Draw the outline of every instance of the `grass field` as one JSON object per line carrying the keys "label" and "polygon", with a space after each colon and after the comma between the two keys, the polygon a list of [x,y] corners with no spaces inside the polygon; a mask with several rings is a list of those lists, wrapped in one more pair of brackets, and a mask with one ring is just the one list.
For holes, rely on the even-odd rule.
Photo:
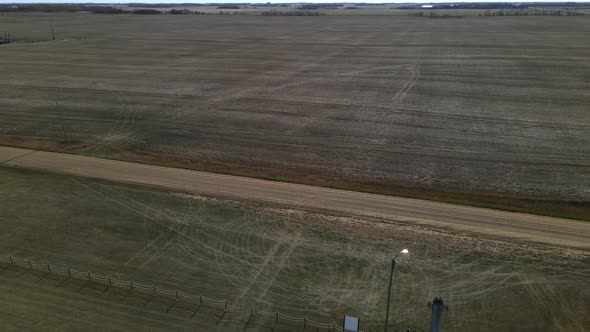
{"label": "grass field", "polygon": [[[169,303],[156,300],[146,305],[146,299],[132,296],[121,302],[122,294],[95,286],[79,290],[81,283],[69,282],[58,286],[60,281],[9,268],[0,271],[0,288],[3,292],[0,319],[6,330],[45,330],[49,329],[120,330],[243,330],[251,305],[262,310],[279,310],[285,314],[326,322],[339,321],[343,314],[360,315],[365,329],[378,330],[382,328],[390,259],[404,247],[412,253],[401,257],[394,292],[393,321],[397,330],[410,326],[425,331],[429,318],[426,301],[436,295],[442,296],[452,309],[444,316],[444,328],[451,331],[504,331],[516,328],[520,331],[586,331],[590,326],[587,311],[590,295],[586,286],[590,273],[588,251],[513,242],[406,225],[398,221],[325,214],[318,211],[302,211],[283,206],[189,195],[69,176],[2,167],[0,171],[0,200],[2,204],[0,242],[0,253],[29,257],[39,263],[50,263],[160,286],[231,301],[231,312],[216,326],[215,321],[219,313],[203,311],[191,319],[191,308],[179,306],[166,313]],[[247,330],[270,331],[272,320],[256,319]],[[280,331],[301,330],[297,325],[280,325]]]}
{"label": "grass field", "polygon": [[[20,43],[1,46],[0,143],[270,178],[491,206],[535,213],[541,205],[558,215],[573,216],[558,210],[588,206],[590,163],[590,105],[588,17],[469,17],[458,19],[365,16],[277,17],[207,15],[202,16],[53,14],[6,14],[0,18],[0,31],[9,30],[14,38],[26,41],[47,40],[52,23],[59,39],[54,42]],[[543,200],[532,203],[510,197],[531,197]]]}

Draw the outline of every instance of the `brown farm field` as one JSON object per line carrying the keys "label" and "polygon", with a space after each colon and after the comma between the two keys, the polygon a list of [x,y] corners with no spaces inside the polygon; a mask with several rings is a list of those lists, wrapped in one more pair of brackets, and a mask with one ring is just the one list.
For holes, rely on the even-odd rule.
{"label": "brown farm field", "polygon": [[[10,31],[14,39],[24,42],[0,46],[0,144],[21,146],[299,182],[574,217],[587,218],[590,177],[590,30],[589,17],[469,17],[458,19],[380,16],[267,17],[244,15],[98,15],[78,13],[31,14],[6,14],[0,18],[0,31]],[[52,23],[59,40],[47,41]]]}
{"label": "brown farm field", "polygon": [[[537,244],[442,230],[408,223],[403,220],[352,216],[280,205],[193,195],[72,176],[0,166],[0,226],[0,330],[5,331],[273,331],[303,331],[301,322],[281,321],[277,329],[273,329],[275,319],[258,315],[244,328],[249,317],[250,308],[310,319],[324,323],[339,322],[344,314],[361,316],[363,330],[382,331],[391,255],[398,255],[398,267],[393,292],[391,331],[404,331],[408,326],[425,332],[430,315],[425,302],[439,294],[451,308],[442,318],[443,331],[511,331],[581,332],[590,329],[590,318],[587,314],[590,297],[587,281],[590,277],[589,250]],[[230,311],[218,322],[220,311],[209,307],[198,309],[185,302],[176,304],[165,297],[125,292],[96,281],[91,284],[46,273],[45,263],[137,282],[229,301]],[[40,269],[13,268],[8,258],[10,254],[42,264]],[[409,248],[409,255],[398,254],[402,248]]]}

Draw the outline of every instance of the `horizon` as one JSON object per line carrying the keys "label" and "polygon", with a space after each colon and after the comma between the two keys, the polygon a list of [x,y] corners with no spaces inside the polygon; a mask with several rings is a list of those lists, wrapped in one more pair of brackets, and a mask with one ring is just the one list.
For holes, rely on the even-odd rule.
{"label": "horizon", "polygon": [[61,1],[57,0],[41,1],[6,1],[0,0],[0,4],[111,4],[115,5],[136,4],[176,4],[180,5],[199,4],[262,4],[266,3],[275,4],[319,3],[331,3],[370,4],[437,4],[482,3],[512,3],[516,4],[521,3],[589,3],[590,0],[582,1],[563,1],[541,0],[507,1],[488,1],[484,0],[464,1],[453,2],[451,1],[407,1],[400,2],[382,1],[345,1],[339,2],[318,0],[296,1],[247,1],[249,2],[228,0],[216,2],[206,1],[183,2],[162,0],[131,2],[120,2],[105,0],[91,1],[91,2],[82,0],[78,1]]}

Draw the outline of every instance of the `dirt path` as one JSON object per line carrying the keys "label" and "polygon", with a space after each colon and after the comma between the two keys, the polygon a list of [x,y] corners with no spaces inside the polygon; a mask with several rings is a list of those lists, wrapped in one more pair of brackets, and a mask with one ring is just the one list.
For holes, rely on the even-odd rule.
{"label": "dirt path", "polygon": [[453,229],[460,231],[470,231],[489,235],[510,237],[523,240],[586,248],[590,247],[590,223],[581,221],[515,213],[441,203],[309,186],[187,170],[139,164],[81,156],[6,147],[0,147],[0,165],[23,167],[65,173],[114,181],[147,185],[201,194],[271,202],[322,209],[363,216],[373,216]]}

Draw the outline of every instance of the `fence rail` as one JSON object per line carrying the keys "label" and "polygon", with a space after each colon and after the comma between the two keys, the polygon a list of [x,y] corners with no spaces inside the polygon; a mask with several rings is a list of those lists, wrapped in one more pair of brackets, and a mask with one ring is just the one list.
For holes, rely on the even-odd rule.
{"label": "fence rail", "polygon": [[[177,302],[182,301],[201,306],[205,303],[211,304],[223,308],[223,314],[219,320],[229,311],[228,301],[222,300],[211,299],[204,296],[187,293],[177,289],[168,289],[159,287],[155,285],[145,285],[132,280],[122,280],[106,275],[95,274],[89,271],[80,271],[67,267],[48,264],[43,264],[20,258],[11,255],[5,257],[3,260],[14,266],[18,266],[32,270],[45,272],[49,274],[58,274],[70,279],[76,279],[103,284],[108,287],[116,287],[122,289],[128,289],[130,293],[139,292],[153,296],[161,295],[176,300]],[[257,310],[251,307],[249,317],[244,328],[246,328],[253,318],[256,315],[274,318],[273,332],[282,320],[293,323],[300,323],[304,332],[308,328],[321,329],[327,331],[344,331],[343,327],[335,323],[322,323],[311,320],[304,317],[295,317],[284,314],[277,311],[267,311]]]}
{"label": "fence rail", "polygon": [[105,275],[96,274],[89,271],[83,272],[67,267],[39,263],[26,259],[19,258],[11,255],[4,258],[10,265],[19,266],[32,270],[43,271],[52,274],[59,274],[71,279],[89,280],[87,282],[94,282],[103,284],[109,287],[115,287],[124,289],[128,289],[132,292],[139,292],[155,296],[160,294],[174,299],[177,301],[183,301],[201,305],[206,303],[222,307],[225,312],[229,311],[228,301],[211,299],[201,295],[194,295],[175,289],[168,289],[159,287],[155,285],[146,285],[130,280],[121,280]]}
{"label": "fence rail", "polygon": [[275,318],[273,328],[273,332],[282,320],[293,323],[297,323],[301,324],[302,330],[305,331],[309,328],[313,328],[320,329],[328,331],[344,331],[344,328],[342,326],[335,323],[322,323],[311,320],[304,317],[295,317],[287,315],[277,311],[274,312],[258,310],[251,306],[250,311],[250,315],[244,327],[245,328],[249,325],[253,318],[257,315],[262,316],[271,317]]}

